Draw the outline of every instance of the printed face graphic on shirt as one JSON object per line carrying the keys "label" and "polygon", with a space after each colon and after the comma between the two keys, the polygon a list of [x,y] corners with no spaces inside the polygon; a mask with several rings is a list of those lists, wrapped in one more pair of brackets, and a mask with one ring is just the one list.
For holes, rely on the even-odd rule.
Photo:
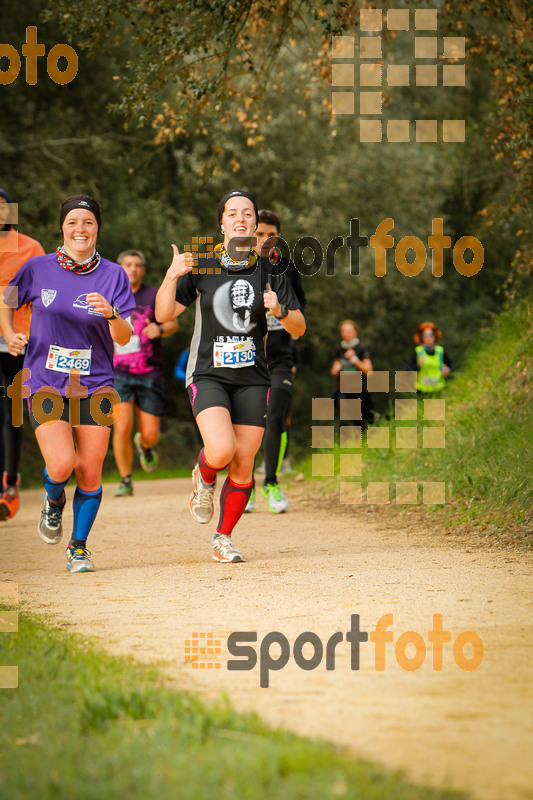
{"label": "printed face graphic on shirt", "polygon": [[213,297],[213,310],[218,322],[228,330],[233,330],[243,333],[249,333],[257,324],[251,322],[251,311],[255,295],[252,285],[246,279],[238,279],[232,283],[228,282],[218,288]]}
{"label": "printed face graphic on shirt", "polygon": [[234,308],[233,319],[234,327],[246,331],[249,325],[254,297],[254,289],[247,280],[239,279],[232,285],[230,294],[233,310]]}

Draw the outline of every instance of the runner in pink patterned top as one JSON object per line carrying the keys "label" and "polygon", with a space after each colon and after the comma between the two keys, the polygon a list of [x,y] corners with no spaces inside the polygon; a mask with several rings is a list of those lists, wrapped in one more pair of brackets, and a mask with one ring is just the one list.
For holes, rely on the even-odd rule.
{"label": "runner in pink patterned top", "polygon": [[142,283],[146,268],[146,258],[140,250],[127,250],[120,253],[117,259],[127,274],[136,304],[132,317],[134,333],[126,346],[115,345],[114,365],[115,375],[115,387],[121,398],[121,413],[113,428],[113,450],[121,481],[115,492],[116,497],[133,495],[132,477],[133,453],[131,435],[136,414],[138,430],[133,440],[140,457],[141,466],[147,472],[152,472],[157,467],[157,454],[154,449],[159,439],[160,421],[164,408],[162,339],[178,330],[177,319],[159,325],[155,320],[154,308],[157,289]]}

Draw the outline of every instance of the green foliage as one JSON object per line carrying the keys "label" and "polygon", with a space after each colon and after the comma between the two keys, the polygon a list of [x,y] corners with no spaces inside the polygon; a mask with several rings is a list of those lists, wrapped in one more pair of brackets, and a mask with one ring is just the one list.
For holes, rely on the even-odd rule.
{"label": "green foliage", "polygon": [[[388,481],[393,489],[396,481],[445,481],[447,485],[447,503],[435,511],[451,525],[465,523],[493,533],[513,533],[516,539],[528,543],[533,523],[533,493],[531,482],[533,466],[533,348],[531,304],[524,302],[499,315],[477,340],[472,343],[463,369],[451,379],[443,395],[446,402],[446,447],[436,449],[422,449],[419,435],[419,449],[397,449],[395,445],[395,428],[410,424],[392,422],[394,409],[379,423],[390,429],[388,449],[363,449],[363,473],[365,486],[369,481]],[[438,422],[424,422],[420,408],[418,425],[443,425]]]}
{"label": "green foliage", "polygon": [[364,800],[459,800],[462,794],[413,786],[397,774],[390,774],[373,764],[349,757],[327,743],[304,740],[281,730],[272,731],[255,716],[238,715],[222,700],[211,706],[194,695],[164,688],[161,673],[100,654],[90,643],[44,626],[21,614],[18,634],[0,634],[0,656],[3,663],[19,665],[19,689],[0,691],[1,800],[20,800],[24,798],[93,800],[124,797],[134,800],[220,798],[231,800],[283,797],[287,800],[343,795]]}
{"label": "green foliage", "polygon": [[447,405],[450,410],[450,418],[447,422],[447,447],[433,455],[432,474],[439,472],[447,477],[461,512],[481,525],[525,528],[533,522],[533,492],[529,478],[533,468],[533,358],[531,304],[522,303],[499,316],[491,330],[486,332],[472,349],[465,369],[450,388]]}
{"label": "green foliage", "polygon": [[[171,82],[176,94],[176,119],[181,123],[187,114],[201,106],[205,98],[217,97],[221,99],[227,94],[226,81],[230,73],[239,75],[258,71],[258,53],[249,51],[250,27],[259,26],[268,19],[278,34],[262,57],[274,58],[282,42],[281,34],[288,35],[281,21],[290,22],[296,4],[288,2],[285,9],[273,0],[259,3],[252,0],[242,0],[232,5],[214,0],[187,0],[175,5],[159,0],[144,4],[129,1],[100,0],[89,5],[73,0],[65,14],[65,3],[58,0],[50,3],[44,19],[60,19],[69,35],[83,42],[83,46],[90,52],[112,51],[119,42],[128,42],[131,56],[122,66],[117,77],[123,87],[117,106],[121,112],[134,115],[143,123],[150,120],[157,105],[157,94]],[[243,52],[231,62],[233,51],[239,45]]]}
{"label": "green foliage", "polygon": [[[444,332],[444,343],[457,368],[461,365],[464,351],[480,326],[504,305],[504,287],[518,298],[528,292],[528,179],[526,128],[531,111],[526,73],[527,28],[523,3],[448,3],[439,10],[439,34],[467,36],[466,87],[384,89],[384,118],[466,118],[468,138],[464,144],[359,144],[358,115],[331,118],[330,88],[331,34],[358,34],[359,4],[302,2],[262,3],[247,0],[231,5],[215,1],[169,3],[98,0],[94,2],[28,0],[13,16],[4,5],[0,11],[4,39],[20,47],[28,24],[37,24],[39,39],[49,48],[59,41],[68,41],[79,53],[79,74],[68,86],[57,86],[46,76],[44,59],[39,59],[38,86],[27,86],[23,72],[12,85],[1,87],[4,123],[0,135],[2,182],[20,204],[20,230],[40,239],[48,252],[58,244],[58,208],[65,196],[82,191],[95,195],[104,205],[99,250],[112,259],[123,248],[140,248],[148,257],[147,282],[158,286],[169,262],[171,241],[182,247],[195,236],[216,234],[216,203],[226,189],[238,186],[255,192],[261,207],[273,208],[282,218],[282,234],[292,248],[303,235],[314,235],[325,252],[332,239],[349,236],[350,219],[360,219],[361,234],[370,238],[381,219],[393,218],[395,245],[405,234],[419,237],[427,248],[427,263],[421,275],[408,279],[396,269],[393,249],[388,251],[386,277],[375,277],[373,251],[367,246],[360,249],[360,275],[351,274],[348,247],[338,248],[333,275],[324,267],[306,280],[308,329],[300,344],[304,367],[296,382],[294,409],[294,446],[307,447],[311,396],[329,396],[336,386],[329,373],[338,340],[338,323],[347,316],[355,319],[377,370],[402,370],[411,350],[413,333],[422,319],[433,319]],[[443,278],[432,277],[428,242],[433,218],[442,218],[453,245],[462,235],[478,236],[485,250],[484,268],[471,279],[459,275],[452,264],[451,249],[445,250]],[[185,394],[177,389],[171,371],[192,332],[192,310],[180,317],[180,333],[165,343],[168,414],[190,421]],[[383,63],[413,63],[413,31],[405,36],[384,29]],[[390,1],[383,9],[417,5]]]}

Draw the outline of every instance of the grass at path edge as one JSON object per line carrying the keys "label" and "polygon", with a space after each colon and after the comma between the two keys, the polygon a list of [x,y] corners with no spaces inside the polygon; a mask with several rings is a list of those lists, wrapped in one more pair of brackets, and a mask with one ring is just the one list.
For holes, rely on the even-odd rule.
{"label": "grass at path edge", "polygon": [[21,613],[18,633],[0,633],[0,663],[19,666],[19,689],[0,689],[0,797],[4,800],[101,800],[127,797],[131,800],[168,800],[176,798],[212,800],[237,800],[275,797],[290,800],[346,797],[361,800],[449,800],[467,797],[456,792],[416,786],[374,764],[354,758],[328,743],[307,740],[266,726],[257,716],[236,714],[224,700],[211,706],[195,695],[165,687],[163,675],[156,669],[138,666],[132,660],[113,658],[99,651],[91,642]]}

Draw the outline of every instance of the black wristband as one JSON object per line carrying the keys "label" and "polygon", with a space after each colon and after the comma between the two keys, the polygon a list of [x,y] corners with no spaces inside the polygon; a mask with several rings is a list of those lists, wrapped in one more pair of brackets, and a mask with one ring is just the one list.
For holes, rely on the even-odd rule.
{"label": "black wristband", "polygon": [[120,316],[120,312],[118,308],[116,306],[112,306],[112,313],[111,317],[107,317],[108,322],[112,321]]}

